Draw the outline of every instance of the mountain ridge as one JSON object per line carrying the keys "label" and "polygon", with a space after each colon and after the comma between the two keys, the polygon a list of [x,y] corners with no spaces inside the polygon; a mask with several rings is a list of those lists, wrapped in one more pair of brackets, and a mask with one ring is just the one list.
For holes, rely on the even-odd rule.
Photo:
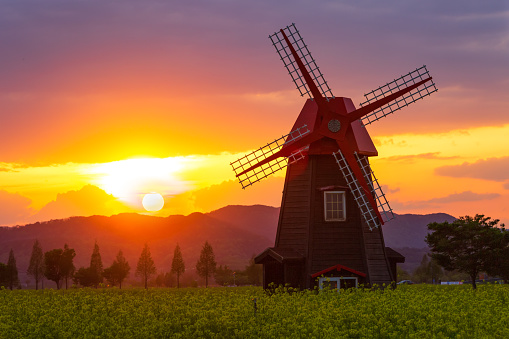
{"label": "mountain ridge", "polygon": [[[188,215],[172,215],[165,217],[160,217],[129,213],[107,216],[72,217],[11,227],[0,227],[0,262],[6,262],[11,247],[14,251],[21,283],[27,280],[26,273],[33,244],[36,238],[40,242],[44,252],[56,248],[63,248],[65,243],[76,250],[75,267],[88,266],[94,243],[98,243],[104,267],[110,266],[118,251],[122,250],[131,267],[131,276],[134,276],[135,267],[144,244],[148,243],[158,272],[170,272],[174,248],[179,243],[188,270],[193,270],[203,245],[207,240],[212,245],[218,264],[227,265],[234,269],[243,269],[248,263],[251,257],[274,245],[280,208],[261,205],[229,205],[207,213],[194,212]],[[415,264],[416,258],[427,252],[427,246],[424,240],[429,222],[451,221],[456,218],[444,213],[436,213],[425,215],[404,214],[397,215],[395,220],[383,226],[385,245],[397,250],[402,247],[410,260],[403,265],[404,269],[411,269]]]}

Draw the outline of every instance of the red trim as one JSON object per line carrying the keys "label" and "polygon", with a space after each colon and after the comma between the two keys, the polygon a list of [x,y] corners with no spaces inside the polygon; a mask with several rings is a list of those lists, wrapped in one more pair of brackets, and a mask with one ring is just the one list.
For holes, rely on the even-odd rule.
{"label": "red trim", "polygon": [[340,271],[343,270],[349,271],[351,273],[358,275],[362,277],[366,277],[366,274],[363,273],[347,267],[339,264],[337,264],[314,274],[313,273],[312,278],[315,278],[321,275],[331,271],[334,270]]}

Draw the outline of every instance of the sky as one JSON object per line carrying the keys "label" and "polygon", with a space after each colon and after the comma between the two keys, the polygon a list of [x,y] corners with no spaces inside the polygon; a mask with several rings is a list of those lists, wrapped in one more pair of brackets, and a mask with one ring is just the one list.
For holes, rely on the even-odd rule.
{"label": "sky", "polygon": [[[242,155],[288,133],[306,100],[298,93],[267,36],[291,23],[295,23],[335,96],[350,97],[357,106],[367,92],[425,64],[436,82],[438,92],[367,127],[380,156],[371,158],[372,167],[396,213],[448,213],[456,216],[484,214],[509,224],[509,3],[505,1],[400,1],[242,1],[224,0],[196,1],[127,1],[3,0],[0,9],[0,225],[10,226],[80,215],[108,215],[131,212],[162,216],[211,211],[230,204],[280,206],[284,171],[243,190],[236,180],[229,164]],[[142,199],[148,193],[160,193],[164,198],[164,209],[153,213],[144,209]]]}

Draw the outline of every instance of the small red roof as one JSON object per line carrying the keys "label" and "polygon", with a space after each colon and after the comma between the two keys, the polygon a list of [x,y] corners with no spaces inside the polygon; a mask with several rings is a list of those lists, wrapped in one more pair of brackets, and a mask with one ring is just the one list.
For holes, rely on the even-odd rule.
{"label": "small red roof", "polygon": [[339,264],[338,264],[313,274],[311,278],[315,278],[321,276],[321,275],[331,271],[333,270],[342,271],[340,270],[345,270],[356,275],[358,275],[362,277],[366,277],[366,274],[347,267]]}

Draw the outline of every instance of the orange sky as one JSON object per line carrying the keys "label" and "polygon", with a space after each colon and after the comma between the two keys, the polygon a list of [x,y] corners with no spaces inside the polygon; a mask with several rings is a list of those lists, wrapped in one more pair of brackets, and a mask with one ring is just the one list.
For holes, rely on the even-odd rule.
{"label": "orange sky", "polygon": [[154,215],[184,214],[209,211],[230,204],[263,204],[279,206],[284,173],[242,191],[228,164],[239,156],[289,132],[304,103],[267,38],[274,30],[295,22],[335,95],[351,97],[357,106],[364,93],[426,63],[440,91],[368,127],[380,155],[371,163],[396,213],[420,213],[443,212],[456,216],[483,213],[509,224],[509,111],[509,7],[501,2],[428,1],[424,3],[387,1],[382,5],[369,2],[325,1],[291,3],[216,1],[190,3],[166,1],[107,3],[96,1],[72,3],[50,0],[43,3],[23,0],[2,5],[0,43],[4,47],[0,56],[0,225],[13,225],[78,215],[111,214],[134,211],[145,213],[140,201],[146,193],[156,192],[165,196],[165,207]]}

